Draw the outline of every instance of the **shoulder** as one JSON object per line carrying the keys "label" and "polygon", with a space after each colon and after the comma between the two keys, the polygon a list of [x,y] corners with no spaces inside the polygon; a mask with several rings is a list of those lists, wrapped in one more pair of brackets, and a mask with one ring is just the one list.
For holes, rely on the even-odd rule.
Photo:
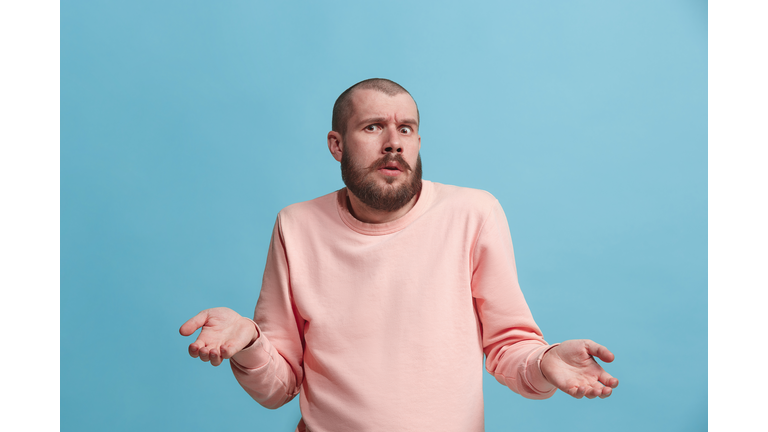
{"label": "shoulder", "polygon": [[454,211],[459,210],[463,212],[476,212],[482,214],[486,214],[499,205],[497,199],[490,193],[486,191],[478,189],[443,184],[432,182],[434,198],[434,205],[438,207],[446,207]]}
{"label": "shoulder", "polygon": [[278,214],[278,219],[281,224],[311,224],[319,222],[336,213],[336,203],[338,191],[335,191],[314,199],[289,205],[281,210]]}

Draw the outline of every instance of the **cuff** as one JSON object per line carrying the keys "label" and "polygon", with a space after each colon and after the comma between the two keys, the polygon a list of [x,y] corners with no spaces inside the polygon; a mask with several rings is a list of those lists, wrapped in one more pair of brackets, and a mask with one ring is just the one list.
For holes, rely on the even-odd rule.
{"label": "cuff", "polygon": [[535,390],[542,393],[550,392],[556,389],[556,386],[549,382],[541,370],[541,361],[545,353],[560,344],[556,342],[556,344],[545,346],[531,354],[536,356],[536,360],[535,367],[528,367],[530,383]]}
{"label": "cuff", "polygon": [[256,327],[257,335],[256,339],[249,345],[234,355],[230,360],[233,361],[243,368],[248,369],[257,369],[268,363],[270,359],[269,348],[269,343],[256,322],[251,319],[249,319],[253,324]]}

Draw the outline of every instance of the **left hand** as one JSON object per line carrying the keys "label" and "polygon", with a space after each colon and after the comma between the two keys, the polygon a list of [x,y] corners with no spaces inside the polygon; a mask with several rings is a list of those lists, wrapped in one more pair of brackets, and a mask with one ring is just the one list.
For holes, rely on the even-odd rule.
{"label": "left hand", "polygon": [[612,362],[615,356],[606,348],[590,340],[568,340],[549,350],[541,360],[541,370],[547,380],[561,390],[576,398],[581,398],[585,396],[590,399],[597,397],[605,398],[611,395],[612,389],[618,387],[618,379],[614,378],[603,369],[593,358],[597,357],[604,362]]}

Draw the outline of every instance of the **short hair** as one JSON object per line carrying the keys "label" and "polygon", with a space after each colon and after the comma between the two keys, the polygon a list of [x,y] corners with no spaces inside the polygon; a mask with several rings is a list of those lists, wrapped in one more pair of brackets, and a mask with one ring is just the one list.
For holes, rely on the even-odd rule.
{"label": "short hair", "polygon": [[[389,96],[393,96],[404,93],[408,94],[413,99],[409,92],[405,88],[391,80],[382,78],[370,78],[357,83],[345,90],[337,99],[333,107],[332,120],[332,130],[337,132],[344,136],[347,131],[347,124],[349,119],[352,115],[352,97],[355,90],[363,90],[368,89],[377,91],[385,94]],[[418,107],[417,105],[417,121],[420,121]]]}

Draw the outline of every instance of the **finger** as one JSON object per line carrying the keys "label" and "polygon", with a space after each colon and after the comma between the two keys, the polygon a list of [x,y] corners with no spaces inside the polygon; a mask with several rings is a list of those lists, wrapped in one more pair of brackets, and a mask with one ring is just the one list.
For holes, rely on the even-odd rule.
{"label": "finger", "polygon": [[234,354],[238,352],[234,347],[233,343],[230,342],[226,344],[221,346],[220,350],[220,354],[222,359],[227,359],[231,358]]}
{"label": "finger", "polygon": [[217,366],[221,364],[222,360],[218,352],[212,349],[209,353],[209,358],[212,366]]}
{"label": "finger", "polygon": [[584,386],[580,386],[576,387],[572,387],[570,390],[569,388],[568,394],[575,398],[580,399],[583,397],[586,391],[586,387]]}
{"label": "finger", "polygon": [[584,397],[585,393],[586,395],[587,388],[584,386],[579,386],[577,393],[577,397],[580,398]]}
{"label": "finger", "polygon": [[617,387],[619,382],[617,378],[612,377],[609,373],[603,370],[599,378],[599,382],[606,386],[611,388],[615,388]]}
{"label": "finger", "polygon": [[588,353],[591,355],[599,358],[603,361],[609,363],[613,361],[615,357],[614,354],[605,347],[590,340],[587,340],[587,345]]}
{"label": "finger", "polygon": [[195,343],[190,344],[188,349],[190,357],[197,358],[199,355],[199,351],[201,347],[197,342],[193,342]]}
{"label": "finger", "polygon": [[179,332],[181,335],[186,336],[192,335],[195,331],[201,327],[207,322],[208,316],[208,311],[204,310],[199,313],[194,317],[190,319],[186,322],[180,327]]}
{"label": "finger", "polygon": [[602,399],[609,397],[612,393],[612,389],[609,387],[604,387],[601,395],[600,396],[601,400]]}
{"label": "finger", "polygon": [[209,360],[209,355],[210,347],[207,346],[203,347],[199,350],[199,357],[201,361],[208,362]]}
{"label": "finger", "polygon": [[584,395],[590,399],[593,399],[597,397],[602,396],[603,390],[605,388],[601,383],[597,382],[597,383],[593,384],[589,390]]}
{"label": "finger", "polygon": [[216,365],[220,364],[222,359],[221,352],[221,347],[219,346],[214,346],[216,347],[212,347],[209,351],[209,358],[212,363],[216,362],[218,363],[214,365]]}

